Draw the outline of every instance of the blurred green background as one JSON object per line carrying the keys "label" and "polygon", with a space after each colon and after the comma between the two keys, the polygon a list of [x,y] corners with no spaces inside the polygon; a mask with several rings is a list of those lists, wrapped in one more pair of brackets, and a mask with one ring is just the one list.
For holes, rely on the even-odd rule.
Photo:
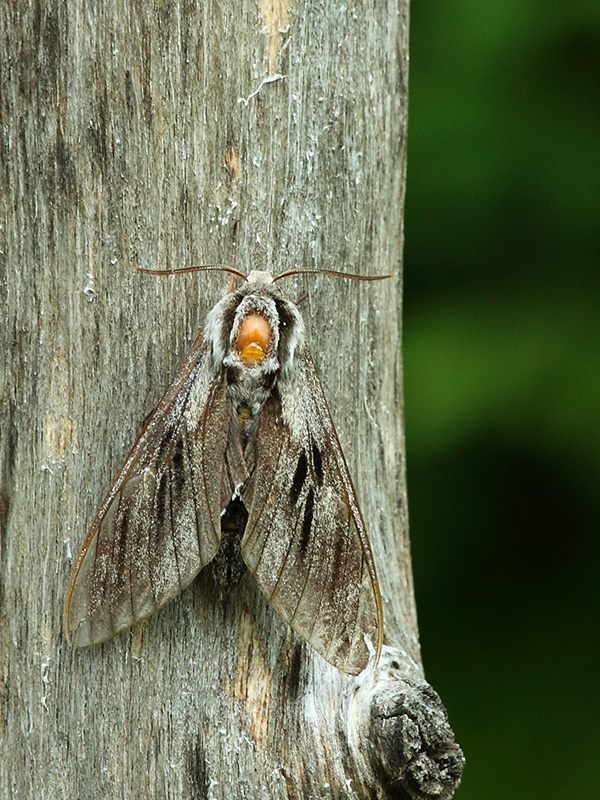
{"label": "blurred green background", "polygon": [[525,0],[504,3],[430,0],[411,4],[410,100],[405,265],[405,376],[409,506],[419,622],[427,677],[441,695],[468,762],[457,800],[593,800],[600,797],[600,647],[599,642],[600,512],[600,1],[570,4]]}

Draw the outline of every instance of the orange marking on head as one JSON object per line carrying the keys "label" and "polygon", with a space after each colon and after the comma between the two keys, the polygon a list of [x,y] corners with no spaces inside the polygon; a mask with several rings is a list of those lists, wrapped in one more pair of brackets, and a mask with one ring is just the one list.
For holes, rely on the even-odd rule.
{"label": "orange marking on head", "polygon": [[268,349],[270,342],[272,333],[271,328],[266,318],[259,314],[250,314],[242,321],[235,344],[236,348],[245,364],[251,366],[261,361],[264,357]]}

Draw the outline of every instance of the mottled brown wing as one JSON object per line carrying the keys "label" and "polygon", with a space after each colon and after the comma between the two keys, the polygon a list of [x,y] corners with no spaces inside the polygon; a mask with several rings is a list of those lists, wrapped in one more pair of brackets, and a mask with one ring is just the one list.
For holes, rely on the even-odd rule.
{"label": "mottled brown wing", "polygon": [[256,459],[250,497],[243,498],[250,513],[242,545],[243,558],[272,606],[289,625],[328,661],[342,671],[357,675],[367,664],[370,656],[364,635],[369,635],[378,658],[383,640],[382,605],[372,552],[349,473],[312,360],[305,349],[297,358],[292,379],[278,382],[278,391],[267,402],[261,412],[256,443]]}
{"label": "mottled brown wing", "polygon": [[180,592],[215,555],[219,547],[222,494],[231,494],[232,487],[222,486],[228,480],[224,458],[231,412],[223,381],[212,373],[206,349],[199,336],[165,395],[153,412],[118,475],[91,527],[73,570],[65,602],[64,625],[67,639],[78,647],[99,643],[152,614]]}

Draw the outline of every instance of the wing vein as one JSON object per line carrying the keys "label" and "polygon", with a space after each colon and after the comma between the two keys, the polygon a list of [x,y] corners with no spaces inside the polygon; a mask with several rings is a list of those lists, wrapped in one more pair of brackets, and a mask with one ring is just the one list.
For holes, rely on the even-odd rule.
{"label": "wing vein", "polygon": [[191,441],[189,437],[185,437],[185,441],[186,451],[188,459],[188,465],[190,477],[191,489],[191,497],[194,508],[194,519],[196,527],[196,534],[200,559],[202,562],[202,549],[200,525],[198,518],[199,509],[196,488],[196,474],[191,449]]}
{"label": "wing vein", "polygon": [[179,593],[182,589],[181,568],[180,569],[178,549],[175,536],[175,520],[173,510],[173,468],[172,459],[169,459],[168,465],[169,477],[169,507],[170,529],[170,537],[173,549],[175,564],[177,570],[179,589]]}
{"label": "wing vein", "polygon": [[[282,563],[273,589],[268,597],[269,602],[271,602],[278,588],[292,548],[298,529],[298,520],[297,520],[294,532],[290,539],[287,550]],[[262,557],[262,553],[259,559],[259,564]],[[262,552],[264,553],[264,547]]]}

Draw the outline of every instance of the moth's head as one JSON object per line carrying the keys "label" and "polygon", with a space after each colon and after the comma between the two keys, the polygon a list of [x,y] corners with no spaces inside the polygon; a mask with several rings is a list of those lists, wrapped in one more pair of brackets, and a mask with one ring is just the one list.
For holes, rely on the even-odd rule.
{"label": "moth's head", "polygon": [[250,284],[272,284],[274,280],[273,276],[267,271],[260,271],[252,270],[248,275],[246,280]]}
{"label": "moth's head", "polygon": [[300,274],[322,274],[364,281],[383,280],[394,276],[364,276],[325,269],[294,269],[273,277],[268,271],[251,271],[248,276],[230,267],[211,265],[203,265],[155,271],[137,267],[137,271],[159,275],[206,271],[224,271],[246,282],[239,290],[229,292],[208,314],[203,340],[210,346],[215,374],[225,367],[232,366],[240,375],[256,369],[284,378],[292,372],[295,351],[303,344],[304,334],[303,321],[296,305],[282,296],[274,284],[281,279]]}
{"label": "moth's head", "polygon": [[274,285],[270,273],[253,271],[249,274],[247,282],[240,288],[226,295],[209,313],[205,330],[205,338],[211,348],[215,370],[219,370],[224,366],[245,370],[284,374],[292,368],[295,351],[303,342],[304,326],[300,313],[294,303],[284,298]]}

